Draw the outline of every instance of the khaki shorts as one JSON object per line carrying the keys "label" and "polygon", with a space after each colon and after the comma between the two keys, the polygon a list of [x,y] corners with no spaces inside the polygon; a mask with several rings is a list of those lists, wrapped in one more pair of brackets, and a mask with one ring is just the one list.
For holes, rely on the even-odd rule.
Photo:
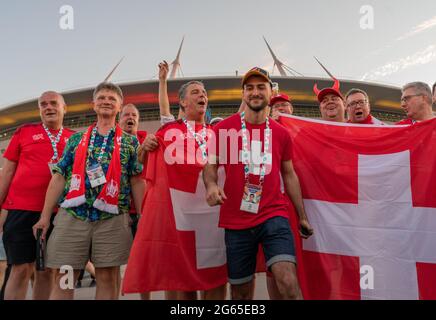
{"label": "khaki shorts", "polygon": [[63,266],[68,265],[75,269],[83,269],[89,260],[94,264],[96,268],[115,267],[127,264],[132,242],[132,235],[129,224],[129,219],[128,214],[115,215],[113,218],[94,222],[84,221],[74,217],[61,208],[53,221],[54,227],[53,231],[47,243],[46,256],[46,267],[59,269]]}

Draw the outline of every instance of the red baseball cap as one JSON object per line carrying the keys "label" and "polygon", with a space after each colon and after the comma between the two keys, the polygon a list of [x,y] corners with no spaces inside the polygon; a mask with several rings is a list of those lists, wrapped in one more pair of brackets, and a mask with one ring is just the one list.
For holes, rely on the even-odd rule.
{"label": "red baseball cap", "polygon": [[339,89],[340,88],[340,84],[338,80],[334,78],[334,83],[333,87],[328,87],[321,90],[318,89],[317,84],[314,85],[314,92],[317,96],[318,101],[321,102],[326,95],[328,94],[332,94],[337,96],[344,100],[344,98]]}
{"label": "red baseball cap", "polygon": [[335,95],[339,97],[343,100],[345,99],[339,91],[332,88],[326,88],[324,89],[323,89],[319,92],[317,98],[320,103],[327,94],[331,94]]}
{"label": "red baseball cap", "polygon": [[273,96],[270,100],[270,101],[269,105],[272,106],[277,102],[280,101],[284,101],[291,102],[291,101],[288,95],[284,94],[280,94]]}

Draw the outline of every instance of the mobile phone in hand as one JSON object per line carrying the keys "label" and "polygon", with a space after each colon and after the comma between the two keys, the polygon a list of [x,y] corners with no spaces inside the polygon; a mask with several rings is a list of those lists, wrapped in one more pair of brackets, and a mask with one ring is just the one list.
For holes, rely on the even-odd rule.
{"label": "mobile phone in hand", "polygon": [[42,234],[43,230],[41,229],[37,229],[37,234],[36,253],[36,270],[40,271],[44,271],[45,270],[44,249],[44,241],[42,238]]}

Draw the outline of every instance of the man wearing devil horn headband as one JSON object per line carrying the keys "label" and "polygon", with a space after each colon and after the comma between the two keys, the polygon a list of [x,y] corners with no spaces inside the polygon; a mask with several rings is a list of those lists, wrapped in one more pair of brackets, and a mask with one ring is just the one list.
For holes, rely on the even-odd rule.
{"label": "man wearing devil horn headband", "polygon": [[344,98],[339,90],[340,84],[337,79],[333,78],[334,79],[334,83],[333,87],[325,88],[321,90],[318,89],[317,84],[315,84],[313,89],[315,93],[320,104],[319,109],[320,107],[321,116],[322,120],[337,122],[345,122],[345,111]]}

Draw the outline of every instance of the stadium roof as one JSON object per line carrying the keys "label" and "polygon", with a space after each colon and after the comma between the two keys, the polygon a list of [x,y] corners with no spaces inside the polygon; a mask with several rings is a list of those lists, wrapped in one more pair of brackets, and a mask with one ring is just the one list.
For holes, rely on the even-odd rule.
{"label": "stadium roof", "polygon": [[[168,81],[168,89],[170,104],[174,106],[178,104],[177,92],[181,84],[191,80],[202,80],[208,92],[210,108],[218,107],[239,105],[241,101],[241,78],[234,76],[225,77],[180,78]],[[345,93],[352,88],[359,88],[364,90],[368,93],[373,111],[381,111],[399,113],[403,113],[400,107],[401,90],[397,87],[388,86],[359,81],[341,80],[341,91]],[[288,94],[295,105],[313,107],[318,105],[312,86],[317,82],[319,88],[330,87],[332,83],[331,79],[302,77],[280,77],[272,77],[273,81],[278,83],[280,92]],[[158,109],[158,80],[153,80],[124,83],[119,83],[124,93],[124,103],[133,103],[144,109]],[[0,110],[0,133],[24,123],[40,121],[37,98],[31,100],[15,104]],[[68,106],[66,119],[76,116],[85,115],[93,115],[92,104],[92,93],[94,88],[86,88],[62,93]]]}

